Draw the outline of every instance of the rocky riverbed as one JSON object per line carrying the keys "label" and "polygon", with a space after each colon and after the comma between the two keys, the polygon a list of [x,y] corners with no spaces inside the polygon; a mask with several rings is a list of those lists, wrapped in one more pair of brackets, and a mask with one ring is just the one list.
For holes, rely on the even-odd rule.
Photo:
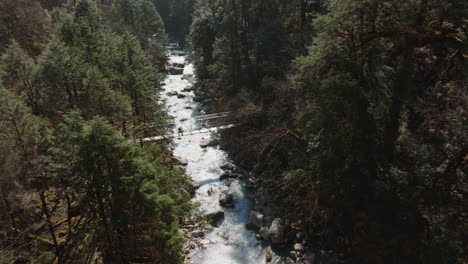
{"label": "rocky riverbed", "polygon": [[201,128],[202,124],[196,122],[195,116],[205,114],[210,110],[211,102],[201,86],[197,85],[192,64],[186,62],[186,58],[182,56],[171,56],[168,66],[169,75],[164,83],[162,95],[165,99],[170,115],[174,117],[174,133],[178,133],[178,128],[183,128],[183,135],[175,139],[174,156],[174,164],[185,169],[192,178],[194,202],[199,204],[201,213],[212,224],[201,225],[196,223],[186,225],[184,230],[187,241],[184,250],[186,263],[203,264],[247,264],[270,263],[290,263],[331,264],[336,263],[335,255],[324,252],[318,257],[313,251],[299,224],[282,218],[279,211],[268,199],[263,192],[253,190],[261,190],[256,184],[254,175],[232,164],[226,153],[219,148],[217,135],[207,134],[191,134],[186,127],[190,121],[191,129]]}

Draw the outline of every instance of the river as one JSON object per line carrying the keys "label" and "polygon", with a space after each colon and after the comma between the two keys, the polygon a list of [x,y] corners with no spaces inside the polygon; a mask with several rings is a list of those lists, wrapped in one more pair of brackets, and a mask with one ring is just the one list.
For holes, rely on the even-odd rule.
{"label": "river", "polygon": [[[220,210],[225,211],[225,218],[218,226],[207,232],[202,240],[203,247],[194,249],[187,258],[186,263],[201,264],[256,264],[265,263],[265,256],[269,248],[262,245],[255,237],[255,233],[250,231],[245,228],[252,205],[250,200],[246,196],[242,183],[238,180],[228,182],[220,181],[219,176],[223,172],[220,166],[229,162],[227,154],[218,147],[209,147],[204,149],[199,146],[201,140],[213,135],[207,134],[194,134],[181,137],[175,139],[174,155],[189,160],[186,169],[187,173],[192,179],[200,184],[200,188],[196,192],[192,202],[198,202],[202,210],[208,213]],[[163,96],[168,107],[169,114],[174,117],[175,127],[175,133],[178,127],[184,127],[189,122],[195,123],[195,117],[201,114],[200,105],[193,101],[194,93],[181,91],[191,85],[187,80],[183,80],[181,75],[168,75],[165,81]],[[234,194],[235,208],[220,207],[219,200],[220,193],[227,190]],[[178,63],[185,63],[184,70],[184,74],[194,74],[194,65],[185,62],[185,56],[170,56],[170,61]],[[186,95],[185,99],[166,95],[167,92],[175,92]],[[201,127],[200,123],[195,125]]]}

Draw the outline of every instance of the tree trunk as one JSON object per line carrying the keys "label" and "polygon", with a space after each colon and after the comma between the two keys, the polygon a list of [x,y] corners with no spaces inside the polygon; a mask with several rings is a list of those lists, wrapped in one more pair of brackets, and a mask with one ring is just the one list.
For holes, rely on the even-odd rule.
{"label": "tree trunk", "polygon": [[408,41],[405,39],[402,44],[403,52],[401,60],[401,65],[399,71],[398,78],[394,86],[391,98],[391,103],[388,123],[385,130],[384,149],[387,162],[391,162],[393,160],[396,142],[399,136],[400,121],[401,113],[405,98],[409,92],[410,80],[412,73],[411,64],[412,66],[412,59],[414,48],[408,45]]}
{"label": "tree trunk", "polygon": [[71,227],[72,225],[71,220],[72,216],[71,211],[71,200],[68,194],[69,193],[65,193],[65,195],[67,206],[67,220],[68,230],[68,234],[71,234]]}
{"label": "tree trunk", "polygon": [[112,236],[111,231],[107,222],[107,216],[104,204],[102,195],[99,189],[98,188],[94,188],[95,192],[95,196],[97,201],[100,221],[105,233],[105,238],[107,241],[107,247],[109,248],[104,249],[103,256],[103,261],[105,264],[110,263],[108,264],[115,263],[114,260],[118,259],[116,255],[112,241]]}
{"label": "tree trunk", "polygon": [[57,261],[58,264],[63,263],[63,261],[59,244],[57,238],[55,234],[53,225],[51,221],[51,215],[47,205],[47,202],[45,196],[45,191],[40,191],[39,193],[45,217],[46,217],[46,223],[53,241],[56,255],[58,262]]}

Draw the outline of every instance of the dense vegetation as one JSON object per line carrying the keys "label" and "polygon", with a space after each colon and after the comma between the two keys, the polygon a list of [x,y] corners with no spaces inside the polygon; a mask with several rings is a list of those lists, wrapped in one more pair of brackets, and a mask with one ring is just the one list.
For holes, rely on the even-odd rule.
{"label": "dense vegetation", "polygon": [[144,136],[162,134],[168,129],[166,113],[158,95],[166,61],[162,43],[170,39],[192,50],[201,89],[208,93],[218,110],[230,111],[239,125],[223,133],[223,144],[237,163],[255,171],[259,184],[280,207],[284,216],[301,224],[314,248],[337,252],[343,263],[377,264],[416,263],[467,263],[467,214],[466,207],[468,157],[467,119],[468,94],[468,3],[464,0],[156,0],[2,0],[0,9],[0,263],[67,263],[101,261],[105,263],[151,262],[160,263],[180,263],[182,238],[179,232],[180,222],[191,212],[188,192],[182,191],[187,184],[186,176],[168,165],[169,146],[140,142]]}
{"label": "dense vegetation", "polygon": [[152,0],[160,13],[165,25],[166,30],[170,35],[172,41],[175,41],[183,45],[185,44],[186,38],[189,32],[192,21],[192,15],[194,11],[195,0]]}
{"label": "dense vegetation", "polygon": [[[183,191],[188,179],[182,172],[169,166],[167,146],[139,142],[143,136],[162,134],[168,127],[164,105],[159,98],[162,68],[157,68],[165,59],[160,53],[152,56],[151,49],[163,50],[147,40],[155,33],[165,37],[164,26],[151,1],[120,1],[98,5],[92,0],[62,1],[9,0],[1,2],[1,42],[0,77],[0,186],[1,190],[0,221],[0,263],[88,263],[95,260],[105,263],[152,262],[181,263],[180,249],[183,242],[178,225],[190,212],[190,195]],[[128,4],[133,8],[121,8]],[[121,29],[113,32],[112,27]]]}
{"label": "dense vegetation", "polygon": [[261,177],[262,184],[293,219],[300,220],[319,248],[338,250],[343,259],[351,263],[466,263],[466,199],[467,139],[466,135],[467,115],[468,5],[466,1],[413,0],[409,1],[332,0],[328,1],[223,0],[197,0],[195,4],[189,40],[193,50],[199,58],[197,68],[201,82],[224,110],[232,111],[242,124],[232,131],[225,133],[226,146],[240,163],[255,170]]}

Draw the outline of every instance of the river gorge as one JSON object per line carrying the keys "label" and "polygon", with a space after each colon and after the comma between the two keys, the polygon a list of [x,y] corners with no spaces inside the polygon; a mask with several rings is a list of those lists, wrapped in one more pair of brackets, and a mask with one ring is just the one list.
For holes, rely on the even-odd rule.
{"label": "river gorge", "polygon": [[[222,166],[233,166],[230,162],[226,153],[215,146],[204,148],[200,148],[200,142],[214,135],[200,133],[191,135],[186,130],[184,135],[175,139],[174,155],[189,161],[185,171],[200,185],[192,201],[200,204],[200,209],[208,214],[219,211],[224,211],[224,220],[222,220],[200,240],[202,247],[193,249],[187,257],[186,263],[203,264],[251,264],[264,263],[268,248],[261,245],[255,237],[255,233],[247,230],[246,226],[253,203],[248,199],[242,183],[238,179],[220,180],[219,176],[223,173]],[[192,85],[182,76],[192,76],[194,72],[194,65],[186,62],[184,56],[170,56],[171,63],[185,64],[183,75],[168,75],[163,88],[163,94],[170,114],[174,119],[174,133],[177,133],[177,129],[190,122],[201,128],[202,125],[196,121],[195,117],[203,113],[199,103],[193,101],[194,92],[183,92],[183,90]],[[234,202],[232,208],[222,207],[219,202],[220,196],[224,193],[232,194]],[[173,96],[176,92],[185,96]]]}

